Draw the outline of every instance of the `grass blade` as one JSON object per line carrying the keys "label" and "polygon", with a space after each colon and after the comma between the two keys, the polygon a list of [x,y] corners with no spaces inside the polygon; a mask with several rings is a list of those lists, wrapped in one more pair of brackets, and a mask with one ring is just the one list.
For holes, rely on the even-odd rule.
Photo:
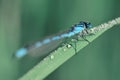
{"label": "grass blade", "polygon": [[[59,47],[57,50],[53,52],[41,61],[39,61],[41,62],[37,64],[39,65],[37,65],[26,74],[18,80],[42,80],[57,68],[70,58],[74,55],[75,55],[75,50],[71,47],[67,46],[69,47],[64,46],[63,47]],[[108,22],[109,23],[105,23],[93,28],[87,31],[90,33],[94,33],[95,35],[90,36],[86,36],[87,39],[91,42],[97,38],[104,33],[104,32],[118,24],[120,24],[120,18],[117,18],[113,20]],[[79,51],[90,44],[86,43],[88,42],[82,41],[78,41],[77,44],[77,52]]]}

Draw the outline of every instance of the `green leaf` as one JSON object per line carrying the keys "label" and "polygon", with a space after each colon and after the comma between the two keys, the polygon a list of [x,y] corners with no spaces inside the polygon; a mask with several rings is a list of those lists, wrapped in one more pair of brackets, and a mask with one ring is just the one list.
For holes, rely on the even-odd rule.
{"label": "green leaf", "polygon": [[[69,45],[61,47],[60,47],[45,58],[32,69],[22,77],[18,80],[42,80],[47,76],[61,65],[66,61],[72,57],[72,56],[76,54],[74,48]],[[87,33],[85,34],[88,41],[89,39],[91,45],[91,42],[97,38],[104,33],[104,32],[118,24],[120,24],[120,18],[117,18],[113,20],[108,22],[109,23],[105,23],[100,25],[96,27],[94,27],[88,30],[89,33],[94,33],[94,35],[88,35],[87,37]],[[89,46],[89,43],[85,41],[78,41],[76,46],[78,47],[76,48],[77,52],[78,52],[84,48],[84,47]]]}

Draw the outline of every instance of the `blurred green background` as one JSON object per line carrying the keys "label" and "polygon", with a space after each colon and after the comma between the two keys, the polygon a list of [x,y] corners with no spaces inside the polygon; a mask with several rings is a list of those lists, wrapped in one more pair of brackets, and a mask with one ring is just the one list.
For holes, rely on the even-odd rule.
{"label": "blurred green background", "polygon": [[[120,16],[120,0],[0,0],[0,80],[15,80],[22,76],[23,75],[41,60],[39,59],[28,57],[26,57],[20,60],[14,59],[12,56],[15,51],[22,46],[28,42],[33,41],[48,35],[54,34],[69,27],[74,24],[77,23],[82,20],[83,21],[89,21],[95,26],[113,19]],[[94,41],[87,47],[80,51],[79,54],[74,56],[46,78],[45,80],[120,80],[120,43],[119,45],[120,37],[120,27],[116,26],[105,33]]]}

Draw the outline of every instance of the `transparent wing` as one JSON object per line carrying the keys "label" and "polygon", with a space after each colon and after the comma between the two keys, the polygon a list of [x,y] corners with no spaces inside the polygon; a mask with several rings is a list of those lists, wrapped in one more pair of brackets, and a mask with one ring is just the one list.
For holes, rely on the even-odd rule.
{"label": "transparent wing", "polygon": [[49,42],[51,43],[43,44],[42,46],[35,48],[35,47],[31,45],[28,50],[27,53],[31,56],[36,57],[45,56],[52,51],[57,48],[60,44],[60,42],[61,44],[63,40],[61,39],[53,41]]}

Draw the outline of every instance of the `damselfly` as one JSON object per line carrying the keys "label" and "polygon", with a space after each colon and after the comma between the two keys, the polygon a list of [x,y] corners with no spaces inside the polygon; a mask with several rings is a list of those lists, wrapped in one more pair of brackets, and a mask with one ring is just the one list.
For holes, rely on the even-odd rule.
{"label": "damselfly", "polygon": [[65,31],[61,33],[59,33],[56,35],[44,38],[44,39],[37,41],[33,43],[28,44],[21,48],[17,50],[15,54],[14,53],[15,57],[20,58],[21,58],[28,54],[35,55],[39,54],[40,56],[43,55],[47,54],[47,53],[52,51],[53,50],[61,43],[63,42],[61,41],[65,38],[69,38],[73,36],[77,35],[84,30],[88,30],[87,29],[92,27],[90,22],[85,22],[83,21],[79,22],[79,23],[72,26],[72,27]]}

